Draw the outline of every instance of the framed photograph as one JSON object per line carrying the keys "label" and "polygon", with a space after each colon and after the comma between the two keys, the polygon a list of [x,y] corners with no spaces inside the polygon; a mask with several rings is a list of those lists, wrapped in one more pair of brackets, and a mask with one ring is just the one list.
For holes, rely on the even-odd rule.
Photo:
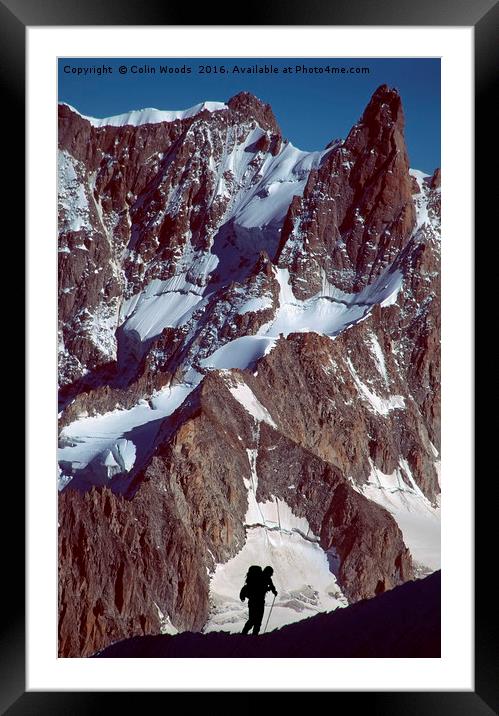
{"label": "framed photograph", "polygon": [[[498,705],[490,643],[492,606],[473,569],[479,546],[490,538],[474,482],[472,432],[473,101],[483,111],[495,64],[493,4],[450,11],[439,4],[389,10],[356,5],[306,14],[269,8],[257,25],[185,25],[155,6],[124,6],[118,23],[111,10],[96,5],[33,8],[25,2],[1,6],[9,106],[20,116],[26,77],[27,357],[26,614],[14,587],[2,641],[6,713],[95,713],[105,708],[106,694],[137,700],[128,692],[335,691],[335,698],[374,702],[379,713],[494,713]],[[473,504],[482,511],[474,533]]]}

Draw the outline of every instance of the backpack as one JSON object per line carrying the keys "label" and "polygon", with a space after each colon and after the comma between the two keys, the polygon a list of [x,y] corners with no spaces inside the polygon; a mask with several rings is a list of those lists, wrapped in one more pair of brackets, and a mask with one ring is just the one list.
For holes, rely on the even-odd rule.
{"label": "backpack", "polygon": [[246,582],[240,592],[240,598],[243,602],[247,596],[248,599],[259,595],[263,590],[263,578],[262,567],[255,565],[250,566],[246,575]]}

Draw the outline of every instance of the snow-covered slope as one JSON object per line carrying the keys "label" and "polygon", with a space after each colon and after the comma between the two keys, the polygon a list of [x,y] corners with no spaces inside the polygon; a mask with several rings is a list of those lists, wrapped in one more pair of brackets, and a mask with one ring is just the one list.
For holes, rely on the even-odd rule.
{"label": "snow-covered slope", "polygon": [[187,119],[195,116],[205,110],[211,112],[221,110],[226,108],[226,104],[219,102],[212,102],[206,101],[193,106],[185,110],[169,111],[171,110],[160,110],[153,108],[145,108],[105,118],[96,118],[81,114],[73,107],[67,103],[63,103],[74,112],[79,114],[82,118],[86,120],[94,127],[98,128],[107,126],[122,127],[127,125],[136,126]]}

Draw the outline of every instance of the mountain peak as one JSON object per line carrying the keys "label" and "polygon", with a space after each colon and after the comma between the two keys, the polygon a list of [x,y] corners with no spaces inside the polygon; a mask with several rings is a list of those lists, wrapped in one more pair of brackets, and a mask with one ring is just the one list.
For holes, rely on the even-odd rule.
{"label": "mountain peak", "polygon": [[401,130],[403,130],[404,124],[404,117],[401,98],[397,89],[391,88],[385,84],[381,84],[373,94],[363,114],[360,123],[369,126],[373,124],[388,124],[392,121]]}
{"label": "mountain peak", "polygon": [[231,109],[258,108],[271,109],[270,105],[265,103],[252,93],[247,91],[241,91],[230,98],[227,104]]}
{"label": "mountain peak", "polygon": [[281,135],[280,129],[270,104],[264,102],[250,92],[242,91],[235,95],[227,102],[227,106],[234,112],[245,117],[249,116],[255,118],[263,130],[270,130],[273,134]]}

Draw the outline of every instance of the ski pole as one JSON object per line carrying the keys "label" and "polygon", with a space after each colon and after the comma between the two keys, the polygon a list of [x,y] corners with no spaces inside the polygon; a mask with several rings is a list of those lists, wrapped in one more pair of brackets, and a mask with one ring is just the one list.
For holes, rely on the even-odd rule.
{"label": "ski pole", "polygon": [[271,606],[267,620],[263,634],[264,632],[265,634],[266,628],[267,628],[270,617],[270,615],[272,611],[274,604],[276,596],[275,594],[273,600],[273,601]]}

